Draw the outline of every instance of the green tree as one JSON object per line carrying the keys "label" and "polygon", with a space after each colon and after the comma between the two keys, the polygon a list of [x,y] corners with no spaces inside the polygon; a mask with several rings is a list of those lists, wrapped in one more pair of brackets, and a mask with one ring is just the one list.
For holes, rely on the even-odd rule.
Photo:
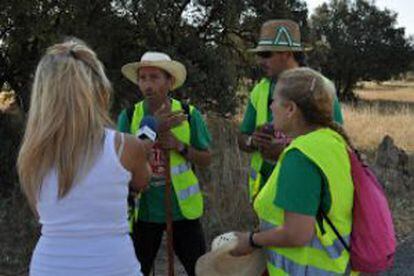
{"label": "green tree", "polygon": [[383,81],[406,71],[413,58],[413,49],[412,40],[405,37],[405,29],[396,27],[397,14],[387,9],[381,10],[373,3],[366,0],[331,0],[329,4],[324,4],[317,8],[311,19],[314,36],[319,39],[315,44],[315,50],[311,59],[312,63],[321,68],[323,72],[334,80],[341,98],[350,99],[354,98],[353,89],[358,80],[370,80]]}
{"label": "green tree", "polygon": [[251,76],[252,58],[245,50],[254,44],[261,22],[271,18],[293,18],[306,24],[307,9],[301,0],[278,1],[262,0],[258,1],[246,0],[242,1],[230,0],[166,0],[162,1],[146,0],[135,1],[125,0],[67,0],[61,1],[45,0],[21,1],[3,0],[0,12],[0,82],[7,81],[23,96],[24,102],[28,104],[30,85],[36,64],[47,46],[59,41],[66,36],[74,36],[84,40],[93,48],[104,63],[115,88],[114,113],[137,99],[137,87],[127,81],[120,73],[120,68],[123,64],[138,59],[146,50],[157,50],[164,51],[185,64],[188,70],[188,79],[185,86],[176,93],[178,97],[190,100],[205,110],[209,109],[224,114],[233,112],[238,102],[236,95],[240,76]]}
{"label": "green tree", "polygon": [[113,12],[111,1],[76,0],[70,1],[54,1],[40,0],[26,1],[2,1],[5,5],[5,9],[1,9],[0,38],[2,42],[0,46],[0,84],[7,80],[11,85],[22,97],[27,109],[29,99],[30,87],[36,65],[46,48],[52,44],[61,41],[65,38],[74,36],[84,40],[93,48],[104,63],[111,78],[117,88],[120,77],[119,69],[122,64],[123,51],[135,43],[129,35],[129,23]]}
{"label": "green tree", "polygon": [[[96,51],[107,67],[109,74],[118,75],[121,64],[117,64],[122,53],[119,49],[120,42],[126,45],[130,42],[127,36],[118,39],[122,29],[128,30],[126,21],[114,14],[111,9],[110,1],[2,1],[0,12],[0,85],[6,80],[23,100],[24,105],[27,110],[30,97],[30,89],[36,65],[47,47],[61,40],[67,36],[74,36],[85,39]],[[0,114],[0,146],[2,150],[0,155],[1,171],[2,194],[6,194],[12,190],[14,184],[18,183],[15,167],[16,157],[24,125],[22,121],[17,120],[14,115]],[[120,32],[107,32],[112,28]],[[116,74],[111,70],[117,67]]]}
{"label": "green tree", "polygon": [[118,10],[135,26],[131,35],[135,37],[137,42],[134,57],[148,49],[159,49],[184,62],[188,71],[188,79],[185,86],[178,93],[180,98],[188,98],[199,107],[216,111],[222,114],[232,113],[239,102],[236,95],[240,78],[246,76],[251,76],[251,69],[253,65],[252,57],[246,53],[246,49],[252,46],[256,39],[260,25],[267,19],[282,17],[306,19],[307,13],[306,6],[300,1],[274,1],[264,0],[260,1],[214,0],[176,1],[172,0],[158,1],[133,1],[126,0],[122,1],[116,1]]}
{"label": "green tree", "polygon": [[[112,81],[115,93],[112,112],[115,118],[121,109],[130,105],[138,99],[138,88],[121,75],[120,69],[123,64],[137,60],[147,50],[157,50],[166,52],[186,65],[188,72],[188,78],[185,86],[173,93],[176,97],[189,100],[205,111],[212,110],[224,115],[232,114],[240,100],[237,93],[241,77],[254,78],[254,62],[252,54],[247,54],[246,49],[254,46],[262,21],[273,18],[292,18],[306,25],[307,9],[302,0],[241,0],[141,0],[137,1],[125,0],[2,0],[0,8],[0,85],[7,81],[23,100],[25,110],[27,110],[30,97],[30,89],[36,65],[47,47],[68,37],[76,37],[83,40],[95,50],[105,66],[109,77]],[[17,131],[12,140],[3,138],[13,136],[8,131],[12,128],[12,120],[1,117],[0,122],[0,147],[10,147],[10,141],[15,145],[13,152],[15,157],[20,136]],[[15,158],[6,159],[9,154],[1,155],[3,167],[8,168],[14,167]],[[9,179],[8,183],[17,183],[15,172]]]}

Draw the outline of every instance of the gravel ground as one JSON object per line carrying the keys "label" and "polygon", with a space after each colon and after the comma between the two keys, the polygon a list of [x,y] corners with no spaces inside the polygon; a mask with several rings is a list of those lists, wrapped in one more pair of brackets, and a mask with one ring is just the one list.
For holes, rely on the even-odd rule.
{"label": "gravel ground", "polygon": [[[381,275],[393,275],[414,275],[414,233],[404,240],[398,247],[394,265],[393,269],[390,271]],[[154,267],[155,272],[151,275],[162,276],[167,275],[167,259],[165,242],[165,238],[164,238],[157,256],[156,261]],[[12,272],[7,269],[5,270],[0,267],[0,276],[27,276],[27,270],[16,271]],[[183,267],[177,258],[175,256],[175,276],[183,276],[187,275]]]}
{"label": "gravel ground", "polygon": [[[398,246],[393,269],[388,272],[380,274],[386,276],[402,275],[400,276],[409,275],[414,275],[414,233],[408,238],[406,239]],[[166,252],[165,241],[164,239],[156,260],[155,267],[155,274],[153,275],[160,276],[167,275],[167,257]],[[175,276],[183,276],[187,275],[179,260],[175,257]]]}
{"label": "gravel ground", "polygon": [[414,275],[414,234],[413,234],[403,242],[400,245],[397,250],[394,267],[391,272],[384,273],[384,275]]}

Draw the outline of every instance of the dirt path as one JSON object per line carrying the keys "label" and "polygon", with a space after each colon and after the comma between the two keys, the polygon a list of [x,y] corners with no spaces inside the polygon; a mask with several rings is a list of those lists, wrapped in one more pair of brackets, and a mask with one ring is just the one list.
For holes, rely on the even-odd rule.
{"label": "dirt path", "polygon": [[[414,234],[408,238],[401,244],[398,247],[394,265],[394,268],[389,272],[380,274],[386,276],[392,276],[396,275],[401,276],[410,275],[414,275]],[[155,275],[160,276],[167,275],[167,258],[166,251],[165,242],[164,240],[159,251],[155,265]],[[179,260],[175,257],[175,276],[183,276],[187,275]]]}
{"label": "dirt path", "polygon": [[[166,235],[164,234],[162,243],[158,252],[154,266],[155,275],[157,276],[161,276],[168,275],[167,251],[166,244]],[[175,267],[175,276],[183,276],[187,275],[183,267],[177,257],[175,255],[174,269]]]}
{"label": "dirt path", "polygon": [[[414,275],[414,234],[413,234],[408,238],[398,247],[393,270],[389,272],[381,274],[386,276],[403,275]],[[162,276],[167,275],[167,257],[166,252],[165,241],[163,241],[154,266],[155,270],[154,275],[158,276]],[[175,258],[175,276],[183,276],[187,275],[183,267],[177,258]],[[4,270],[0,267],[0,276],[25,276],[28,274],[24,270],[19,273],[16,272],[14,273],[10,271]]]}
{"label": "dirt path", "polygon": [[[401,276],[410,275],[414,275],[414,235],[410,236],[412,237],[406,239],[403,243],[398,246],[397,253],[395,259],[394,268],[389,272],[380,274],[386,276],[392,276],[396,275]],[[165,243],[164,240],[158,253],[157,260],[155,264],[155,275],[158,276],[167,275],[167,259]],[[183,267],[177,258],[175,258],[175,264],[174,264],[176,276],[183,276],[187,275]]]}

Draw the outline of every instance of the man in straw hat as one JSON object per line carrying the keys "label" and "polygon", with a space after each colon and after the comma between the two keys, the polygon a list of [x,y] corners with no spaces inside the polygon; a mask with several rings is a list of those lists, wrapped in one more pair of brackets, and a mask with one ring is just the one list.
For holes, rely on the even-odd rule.
{"label": "man in straw hat", "polygon": [[136,103],[132,110],[123,110],[118,119],[118,128],[122,131],[136,134],[144,116],[151,115],[156,116],[158,123],[158,137],[151,151],[152,157],[151,163],[153,174],[148,190],[141,192],[133,218],[133,230],[132,234],[137,256],[141,263],[143,274],[149,275],[165,229],[167,217],[165,209],[165,202],[166,182],[171,179],[173,189],[170,193],[171,210],[173,223],[173,244],[174,250],[184,267],[188,275],[195,275],[195,264],[197,260],[205,251],[205,244],[203,232],[199,220],[203,211],[203,200],[198,180],[192,169],[192,164],[202,167],[209,166],[211,159],[211,154],[209,148],[211,141],[211,136],[201,114],[194,106],[185,104],[175,99],[169,97],[169,92],[173,91],[182,86],[186,78],[186,70],[183,64],[170,58],[167,54],[159,52],[146,52],[139,62],[128,63],[122,67],[123,75],[138,86],[145,100]]}
{"label": "man in straw hat", "polygon": [[[240,129],[238,140],[240,149],[248,153],[252,153],[251,168],[249,172],[249,195],[251,202],[253,200],[272,172],[276,161],[281,151],[290,140],[281,133],[274,133],[270,123],[273,119],[270,110],[270,106],[273,96],[273,91],[278,77],[283,71],[305,65],[304,53],[310,49],[304,47],[301,41],[301,37],[299,25],[295,22],[291,20],[281,19],[283,20],[271,20],[267,21],[262,25],[258,44],[256,48],[249,50],[257,55],[258,63],[265,75],[257,85],[251,90],[250,99]],[[335,122],[343,123],[342,115],[338,101],[335,96],[334,109]]]}

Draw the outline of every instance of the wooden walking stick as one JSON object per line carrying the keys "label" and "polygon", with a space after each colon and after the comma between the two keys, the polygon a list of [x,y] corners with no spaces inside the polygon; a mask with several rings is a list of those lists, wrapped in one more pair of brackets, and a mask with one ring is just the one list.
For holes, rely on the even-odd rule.
{"label": "wooden walking stick", "polygon": [[171,179],[170,162],[170,158],[169,151],[165,150],[164,152],[167,162],[165,173],[166,182],[165,193],[165,200],[166,222],[167,245],[168,270],[168,276],[174,276],[174,264],[173,241],[173,229],[172,216],[171,187]]}

